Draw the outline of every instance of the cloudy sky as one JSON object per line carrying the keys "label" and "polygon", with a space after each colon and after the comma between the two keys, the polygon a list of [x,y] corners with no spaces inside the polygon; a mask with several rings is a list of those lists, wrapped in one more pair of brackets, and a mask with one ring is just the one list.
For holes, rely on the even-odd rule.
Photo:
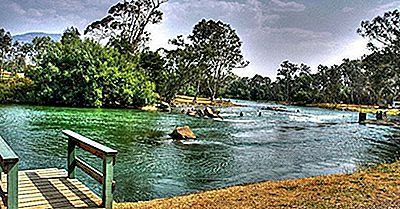
{"label": "cloudy sky", "polygon": [[[386,11],[400,8],[400,1],[388,0],[169,0],[162,8],[164,15],[162,23],[151,27],[152,37],[151,48],[157,48],[166,45],[168,40],[180,34],[187,35],[196,23],[203,18],[221,20],[229,24],[237,31],[243,42],[243,50],[245,57],[252,63],[246,68],[235,71],[242,76],[252,76],[258,73],[265,76],[275,77],[277,68],[282,61],[287,59],[298,63],[303,62],[315,69],[318,64],[332,65],[339,62],[344,58],[356,58],[368,52],[365,48],[366,42],[355,32],[362,20],[366,20],[382,14]],[[75,26],[82,30],[90,23],[105,16],[108,8],[119,0],[0,0],[0,27],[4,27],[14,35],[29,32],[39,32],[61,33],[67,26]]]}

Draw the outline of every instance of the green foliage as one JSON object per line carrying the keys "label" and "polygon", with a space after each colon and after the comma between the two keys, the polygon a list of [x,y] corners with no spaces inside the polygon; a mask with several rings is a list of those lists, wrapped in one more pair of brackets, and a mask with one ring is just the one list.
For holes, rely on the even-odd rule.
{"label": "green foliage", "polygon": [[33,92],[31,90],[33,86],[33,83],[31,79],[19,77],[18,77],[13,78],[0,80],[0,103],[28,103],[32,100],[33,96]]}
{"label": "green foliage", "polygon": [[2,28],[0,28],[0,70],[2,70],[4,68],[6,60],[6,55],[11,49],[12,43],[12,39],[11,34],[4,29]]}
{"label": "green foliage", "polygon": [[149,24],[156,24],[162,21],[162,13],[159,7],[168,0],[124,0],[112,6],[109,10],[107,16],[100,20],[94,22],[87,26],[85,33],[99,38],[100,40],[105,39],[109,39],[109,44],[121,50],[120,52],[131,52],[135,53],[138,49],[148,41],[150,33],[146,31],[146,26]]}
{"label": "green foliage", "polygon": [[32,45],[27,43],[21,43],[17,41],[13,43],[12,41],[12,37],[10,33],[5,31],[4,29],[0,28],[0,74],[4,71],[10,72],[14,74],[18,73],[23,72],[26,67],[26,60],[32,56]]}
{"label": "green foliage", "polygon": [[229,81],[232,76],[232,69],[237,68],[244,68],[249,62],[244,60],[241,50],[241,43],[240,39],[234,30],[227,24],[220,21],[208,20],[203,19],[195,25],[191,34],[186,38],[179,36],[169,41],[173,46],[173,50],[164,50],[166,62],[165,66],[166,74],[168,78],[159,93],[168,101],[172,100],[178,92],[193,94],[196,98],[200,93],[204,96],[209,96],[212,100],[220,94],[221,90]]}
{"label": "green foliage", "polygon": [[35,83],[34,91],[36,96],[36,102],[42,104],[76,106],[101,107],[132,106],[139,106],[154,102],[155,97],[154,90],[154,85],[137,67],[138,59],[125,56],[119,53],[116,49],[104,47],[94,41],[86,39],[82,41],[77,30],[72,28],[66,31],[62,37],[61,43],[48,42],[44,40],[45,43],[36,58],[36,68],[30,71],[28,75]]}
{"label": "green foliage", "polygon": [[400,13],[398,9],[396,10],[385,12],[383,16],[379,16],[375,17],[372,21],[362,21],[361,26],[357,31],[362,37],[367,37],[370,41],[368,46],[375,51],[379,51],[379,49],[386,48],[391,48],[394,52],[398,54],[400,49],[400,33],[399,35],[400,27]]}
{"label": "green foliage", "polygon": [[145,50],[140,55],[139,67],[141,68],[150,80],[151,81],[155,83],[156,87],[156,92],[162,92],[165,87],[165,84],[168,79],[168,76],[166,71],[164,68],[164,64],[165,66],[166,62],[161,56],[158,51],[156,52]]}
{"label": "green foliage", "polygon": [[244,60],[241,50],[242,42],[234,29],[232,29],[230,25],[222,22],[223,21],[205,20],[204,19],[195,25],[191,35],[190,34],[189,39],[192,43],[194,49],[201,55],[200,62],[205,66],[204,70],[201,74],[201,80],[205,83],[211,99],[213,99],[217,97],[221,88],[225,85],[234,68],[243,68],[249,64],[249,62]]}
{"label": "green foliage", "polygon": [[193,45],[185,43],[183,36],[179,36],[175,39],[170,40],[170,42],[174,47],[174,49],[168,50],[163,50],[164,57],[165,61],[164,68],[164,75],[166,78],[160,86],[159,91],[160,94],[163,99],[169,102],[172,101],[177,93],[182,90],[185,91],[192,84],[197,83],[205,68],[204,63],[200,59],[200,52],[196,50]]}

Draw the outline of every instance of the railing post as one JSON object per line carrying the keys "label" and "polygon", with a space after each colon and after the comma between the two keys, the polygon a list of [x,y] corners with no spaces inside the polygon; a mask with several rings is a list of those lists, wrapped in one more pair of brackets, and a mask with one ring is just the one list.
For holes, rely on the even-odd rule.
{"label": "railing post", "polygon": [[68,153],[67,160],[68,178],[75,178],[76,174],[76,142],[70,139],[68,139]]}
{"label": "railing post", "polygon": [[112,187],[113,177],[114,157],[115,156],[105,156],[103,159],[103,182],[102,187],[103,185],[102,192],[102,200],[103,206],[107,209],[112,209],[113,195]]}
{"label": "railing post", "polygon": [[12,164],[8,165],[7,172],[7,208],[10,209],[18,209],[18,163],[14,163],[16,164]]}

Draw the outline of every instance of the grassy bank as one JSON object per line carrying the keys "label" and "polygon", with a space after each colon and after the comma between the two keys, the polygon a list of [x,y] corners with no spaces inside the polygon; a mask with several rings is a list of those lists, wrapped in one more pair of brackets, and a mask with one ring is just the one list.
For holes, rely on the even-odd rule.
{"label": "grassy bank", "polygon": [[383,109],[378,107],[380,106],[368,105],[363,105],[347,104],[343,104],[323,103],[318,103],[316,104],[307,104],[306,106],[312,107],[329,108],[341,110],[352,111],[370,113],[374,113],[374,114],[378,111],[386,111],[387,113],[387,115],[393,115],[391,116],[400,115],[400,110],[398,109]]}
{"label": "grassy bank", "polygon": [[313,177],[293,180],[271,181],[239,186],[235,186],[222,189],[164,199],[133,203],[122,203],[116,204],[117,208],[125,209],[176,208],[198,209],[203,208],[301,208],[400,208],[400,162],[396,162],[391,164],[384,164],[371,168],[363,169],[354,173]]}

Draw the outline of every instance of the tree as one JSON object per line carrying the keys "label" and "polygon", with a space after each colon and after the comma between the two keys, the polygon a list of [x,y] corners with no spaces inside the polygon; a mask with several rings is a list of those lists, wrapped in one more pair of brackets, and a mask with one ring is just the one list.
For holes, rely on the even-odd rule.
{"label": "tree", "polygon": [[283,89],[284,87],[283,92],[285,96],[285,101],[289,102],[291,99],[292,94],[294,87],[294,77],[296,73],[298,73],[299,68],[297,64],[291,63],[290,61],[286,60],[281,63],[280,67],[277,71],[277,76],[279,83],[282,83]]}
{"label": "tree", "polygon": [[37,61],[41,59],[40,56],[41,55],[45,55],[51,51],[54,46],[53,46],[55,43],[50,37],[46,36],[44,37],[37,37],[33,38],[32,43],[32,55],[31,57],[32,61]]}
{"label": "tree", "polygon": [[235,79],[231,81],[224,91],[224,97],[239,99],[243,99],[248,100],[252,99],[251,96],[251,92],[250,79],[247,77],[235,77]]}
{"label": "tree", "polygon": [[312,75],[311,77],[311,72],[310,67],[302,63],[299,67],[298,72],[298,74],[295,74],[294,79],[294,84],[293,88],[294,90],[293,97],[293,101],[297,102],[308,103],[313,102],[314,100],[313,83],[314,81]]}
{"label": "tree", "polygon": [[[12,44],[12,39],[11,34],[4,29],[2,28],[0,28],[0,59],[1,63],[0,64],[3,64],[5,59],[5,55],[8,53],[11,48]],[[0,67],[2,67],[1,65]]]}
{"label": "tree", "polygon": [[366,37],[370,39],[368,45],[371,49],[376,50],[383,47],[389,47],[394,53],[399,54],[400,46],[400,13],[398,9],[393,11],[385,12],[383,16],[377,16],[371,21],[366,20],[361,22],[361,27],[357,31],[362,37]]}
{"label": "tree", "polygon": [[84,33],[97,37],[101,40],[108,39],[109,43],[117,48],[122,52],[136,52],[139,48],[142,45],[149,40],[150,33],[146,30],[146,25],[159,23],[162,19],[162,13],[159,7],[168,0],[124,0],[112,6],[109,10],[107,16],[100,20],[91,23],[86,29]]}
{"label": "tree", "polygon": [[168,82],[168,75],[164,67],[166,63],[166,60],[162,57],[158,51],[155,52],[147,50],[143,51],[140,55],[139,67],[144,70],[144,72],[151,81],[155,83],[156,87],[156,92],[158,93],[162,92],[163,89],[166,82]]}
{"label": "tree", "polygon": [[12,44],[12,39],[11,34],[4,29],[2,28],[0,28],[0,77],[1,79],[3,75],[3,71],[5,67],[6,61],[6,54],[8,54],[11,48]]}
{"label": "tree", "polygon": [[182,35],[178,37],[169,41],[169,43],[173,45],[173,49],[169,50],[163,50],[164,54],[164,58],[166,61],[164,68],[167,78],[163,83],[162,87],[160,91],[162,98],[168,102],[172,101],[172,100],[181,89],[186,88],[189,84],[194,82],[199,79],[203,72],[205,68],[204,62],[202,60],[201,52],[195,49],[193,45],[186,43]]}
{"label": "tree", "polygon": [[369,90],[372,92],[376,100],[382,103],[390,102],[397,96],[400,91],[400,44],[400,13],[398,9],[386,12],[385,12],[383,16],[378,16],[371,20],[362,21],[361,26],[358,30],[358,33],[363,37],[369,38],[369,42],[368,44],[369,48],[373,50],[373,54],[366,57],[363,62],[367,68],[365,73],[369,74],[370,86]]}
{"label": "tree", "polygon": [[264,77],[260,75],[256,74],[250,81],[248,85],[249,85],[250,91],[250,99],[255,100],[269,100],[270,98],[270,89],[271,79],[267,77]]}
{"label": "tree", "polygon": [[5,69],[15,74],[18,72],[24,72],[28,60],[32,55],[33,50],[31,44],[27,43],[22,43],[17,41],[13,42],[11,34],[3,29],[0,29],[0,72],[2,77],[2,73]]}
{"label": "tree", "polygon": [[36,103],[50,105],[59,105],[93,107],[116,107],[141,106],[153,102],[155,98],[154,91],[154,83],[150,82],[146,75],[138,69],[138,59],[121,54],[118,50],[108,47],[104,47],[90,39],[80,40],[79,33],[76,29],[72,28],[65,31],[60,42],[47,42],[42,47],[35,59],[36,65],[35,69],[30,71],[27,76],[33,80]]}
{"label": "tree", "polygon": [[191,35],[187,38],[191,41],[194,50],[200,53],[199,61],[205,66],[204,72],[202,73],[203,79],[209,92],[211,99],[215,99],[219,92],[220,88],[226,84],[227,79],[232,72],[232,69],[237,68],[244,68],[250,63],[244,60],[241,50],[242,42],[234,29],[232,29],[230,25],[222,22],[223,21],[205,20],[204,19],[195,25]]}

